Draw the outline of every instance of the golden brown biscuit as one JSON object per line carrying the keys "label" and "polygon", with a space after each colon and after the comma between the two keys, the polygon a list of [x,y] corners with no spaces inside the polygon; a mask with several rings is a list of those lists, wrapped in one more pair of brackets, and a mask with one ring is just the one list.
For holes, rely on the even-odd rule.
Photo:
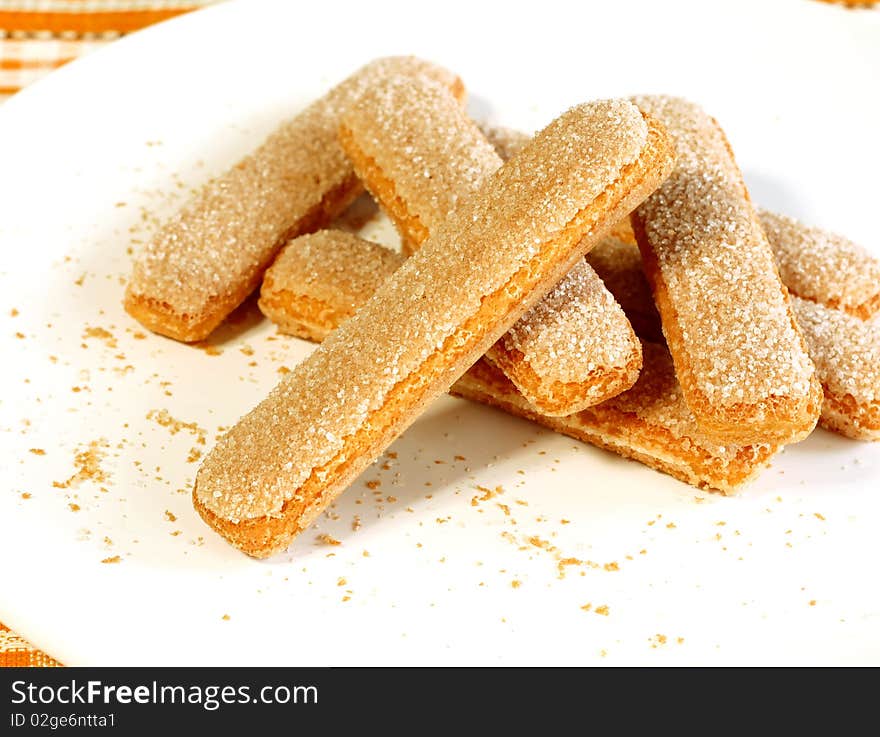
{"label": "golden brown biscuit", "polygon": [[846,313],[811,301],[793,297],[793,306],[823,389],[824,396],[819,424],[823,427],[851,438],[863,440],[880,440],[880,322],[865,321]]}
{"label": "golden brown biscuit", "polygon": [[[341,141],[361,179],[399,228],[407,251],[414,252],[424,240],[502,164],[502,160],[474,123],[441,85],[422,79],[399,78],[369,91],[342,117]],[[641,366],[641,346],[624,314],[590,266],[581,262],[537,306],[521,318],[487,354],[537,409],[546,414],[566,415],[619,393],[634,384]]]}
{"label": "golden brown biscuit", "polygon": [[872,7],[877,4],[877,0],[819,0],[819,1],[842,6],[847,9],[867,9]]}
{"label": "golden brown biscuit", "polygon": [[607,236],[586,256],[588,261],[624,311],[637,335],[643,340],[658,343],[665,343],[660,319],[642,265],[642,260],[638,247],[633,243],[627,243],[614,236]]}
{"label": "golden brown biscuit", "polygon": [[447,390],[513,323],[572,268],[591,244],[585,235],[604,231],[656,188],[673,154],[663,129],[628,101],[611,100],[576,106],[543,130],[525,150],[488,178],[478,192],[452,213],[442,227],[346,322],[278,384],[268,397],[231,429],[202,462],[193,491],[194,506],[207,523],[247,554],[262,558],[286,547],[437,395]]}
{"label": "golden brown biscuit", "polygon": [[821,409],[821,389],[774,262],[772,252],[750,202],[744,182],[720,126],[696,105],[674,97],[644,96],[633,101],[667,125],[676,147],[676,163],[673,173],[655,193],[632,214],[632,224],[685,399],[706,434],[733,442],[794,442],[806,436],[814,428]]}
{"label": "golden brown biscuit", "polygon": [[759,208],[758,215],[775,257],[782,280],[793,295],[836,309],[843,310],[861,319],[868,319],[880,310],[880,261],[861,246],[842,236],[814,227],[809,227],[792,218]]}
{"label": "golden brown biscuit", "polygon": [[[792,305],[823,392],[822,406],[819,424],[825,428],[851,438],[865,440],[880,440],[880,322],[862,320],[844,312],[818,303],[792,296]],[[609,237],[595,247],[589,256],[611,292],[622,306],[642,339],[659,341],[659,315],[647,313],[648,306],[653,306],[650,290],[644,277],[638,247]],[[804,286],[811,287],[808,279]]]}
{"label": "golden brown biscuit", "polygon": [[641,346],[626,315],[592,267],[582,260],[526,315],[517,322],[485,355],[515,384],[522,395],[541,413],[552,416],[564,416],[601,402],[626,390],[634,384],[642,367]]}
{"label": "golden brown biscuit", "polygon": [[509,413],[529,419],[558,432],[640,462],[696,487],[730,494],[755,477],[781,447],[772,443],[760,443],[743,446],[711,439],[702,432],[684,400],[668,352],[664,346],[645,342],[643,346],[644,366],[637,382],[630,390],[604,402],[567,417],[550,417],[536,412],[501,373],[485,360],[479,362],[455,383],[451,390],[454,395],[495,406]]}
{"label": "golden brown biscuit", "polygon": [[298,237],[287,244],[265,274],[260,293],[259,306],[262,312],[279,326],[280,331],[305,339],[319,341],[359,309],[385,280],[404,262],[404,256],[342,230],[327,230]]}
{"label": "golden brown biscuit", "polygon": [[[803,224],[792,218],[759,208],[757,213],[774,254],[782,282],[793,295],[792,304],[823,391],[820,425],[845,436],[863,440],[880,440],[880,324],[870,325],[829,310],[842,310],[865,321],[880,309],[880,263],[862,247],[841,236]],[[645,277],[634,234],[628,217],[616,225],[611,236],[603,240],[588,254],[587,259],[626,313],[635,331],[643,340],[664,343],[660,319]],[[508,128],[481,125],[481,130],[504,158],[513,155],[530,137]]]}
{"label": "golden brown biscuit", "polygon": [[485,180],[501,166],[502,162],[492,146],[446,88],[425,78],[413,79],[400,76],[367,90],[349,108],[340,120],[340,141],[362,182],[394,222],[401,236],[405,254],[413,254],[431,234],[440,227],[454,210],[480,189]]}
{"label": "golden brown biscuit", "polygon": [[[730,493],[754,476],[779,447],[765,444],[742,447],[710,440],[698,428],[681,395],[668,352],[663,346],[644,344],[644,366],[635,386],[614,398],[567,417],[548,417],[535,410],[501,372],[485,359],[479,361],[452,386],[450,393],[501,408],[509,413],[532,420],[561,433],[639,461],[695,486]],[[371,294],[390,278],[403,258],[363,239],[340,238],[333,248],[312,248],[308,236],[292,240],[269,273],[284,259],[284,270],[274,275],[272,295],[284,295],[279,326],[283,331],[321,341],[330,331],[365,303]],[[316,330],[311,300],[318,298],[324,320]],[[632,265],[631,258],[615,268],[619,274]],[[623,244],[639,260],[638,247]],[[643,291],[650,303],[650,292],[642,275]],[[607,239],[591,252],[605,251]],[[337,231],[325,233],[326,239],[337,239]]]}
{"label": "golden brown biscuit", "polygon": [[[650,342],[665,343],[659,317],[641,265],[641,257],[637,248],[632,248],[636,243],[628,216],[614,225],[608,237],[599,242],[586,256],[587,262],[623,310],[635,333],[642,339]],[[504,161],[516,154],[532,137],[527,134],[505,126],[491,125],[484,122],[479,124],[480,129]]]}
{"label": "golden brown biscuit", "polygon": [[266,273],[260,295],[260,308],[277,326],[280,332],[320,343],[347,319],[357,312],[405,261],[405,256],[375,243],[340,230],[327,230],[291,239]]}
{"label": "golden brown biscuit", "polygon": [[[504,126],[490,124],[484,121],[477,124],[483,134],[495,149],[496,153],[505,161],[517,153],[527,144],[531,137],[529,134]],[[626,243],[636,244],[635,237],[632,231],[629,215],[613,226],[609,235]],[[586,261],[590,262],[589,253]]]}
{"label": "golden brown biscuit", "polygon": [[465,94],[460,80],[446,70],[411,56],[379,59],[361,69],[288,122],[281,125],[259,148],[205,186],[174,216],[162,226],[135,261],[125,298],[125,309],[150,330],[186,342],[202,340],[259,285],[263,273],[283,243],[292,236],[320,228],[341,212],[360,191],[359,183],[336,138],[340,113],[366,88],[391,75],[427,76],[445,85],[458,96]]}

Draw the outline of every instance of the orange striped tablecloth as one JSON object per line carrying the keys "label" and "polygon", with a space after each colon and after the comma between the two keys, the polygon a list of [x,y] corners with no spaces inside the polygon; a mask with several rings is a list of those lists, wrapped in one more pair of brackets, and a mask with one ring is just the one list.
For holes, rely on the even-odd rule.
{"label": "orange striped tablecloth", "polygon": [[0,623],[0,667],[53,667],[61,665],[60,663],[44,653],[36,649],[26,641]]}
{"label": "orange striped tablecloth", "polygon": [[0,102],[63,64],[103,46],[122,35],[208,4],[214,0],[0,0]]}
{"label": "orange striped tablecloth", "polygon": [[[218,0],[0,0],[0,103],[23,88],[64,64],[103,46],[122,35],[211,3]],[[41,667],[60,665],[55,659],[38,650],[0,623],[0,667],[34,666]]]}

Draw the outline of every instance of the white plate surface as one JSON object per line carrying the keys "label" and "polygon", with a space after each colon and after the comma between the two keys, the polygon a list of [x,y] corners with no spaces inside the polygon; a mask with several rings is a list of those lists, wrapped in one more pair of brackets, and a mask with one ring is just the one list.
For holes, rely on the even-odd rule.
{"label": "white plate surface", "polygon": [[[880,253],[876,224],[877,173],[880,169],[880,16],[801,1],[766,3],[544,2],[519,5],[447,2],[440,4],[238,2],[224,5],[146,30],[61,70],[0,109],[0,459],[0,620],[68,664],[880,663],[880,589],[877,585],[880,447],[846,441],[822,431],[780,455],[760,479],[736,499],[702,493],[650,470],[480,406],[444,397],[334,507],[286,553],[263,563],[245,558],[205,527],[192,509],[188,492],[198,464],[187,459],[259,400],[277,380],[279,367],[293,365],[311,350],[306,343],[281,337],[250,307],[215,337],[216,355],[141,332],[120,307],[130,255],[193,187],[257,144],[272,127],[368,59],[388,53],[417,53],[459,71],[473,93],[472,111],[499,122],[534,130],[570,104],[597,97],[656,91],[686,95],[705,105],[726,127],[756,201],[847,234]],[[99,450],[102,479],[67,482],[90,443]],[[504,492],[481,502],[479,486]],[[191,427],[158,422],[168,415]]]}

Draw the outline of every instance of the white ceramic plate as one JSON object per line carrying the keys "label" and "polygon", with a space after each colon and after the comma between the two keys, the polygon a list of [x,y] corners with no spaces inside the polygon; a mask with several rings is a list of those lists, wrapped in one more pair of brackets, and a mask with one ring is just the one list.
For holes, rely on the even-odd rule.
{"label": "white ceramic plate", "polygon": [[[880,14],[850,12],[810,2],[734,3],[572,3],[546,1],[528,5],[445,2],[432,10],[384,3],[230,3],[149,29],[61,70],[0,109],[0,345],[2,352],[0,619],[67,664],[880,663],[880,588],[876,587],[880,449],[820,432],[785,453],[738,499],[704,494],[651,470],[477,405],[444,397],[334,507],[286,553],[264,563],[247,559],[206,528],[191,508],[189,490],[197,465],[188,457],[262,398],[279,375],[311,350],[305,342],[279,337],[251,306],[214,338],[216,355],[142,332],[120,307],[130,254],[193,187],[256,145],[273,126],[373,56],[412,51],[460,72],[474,95],[474,112],[521,128],[538,128],[569,104],[595,97],[666,91],[697,99],[724,123],[757,201],[847,234],[877,250],[875,173],[880,170]],[[68,481],[92,443],[100,456],[98,477]],[[478,486],[504,491],[482,502]],[[591,563],[559,567],[565,557]]]}

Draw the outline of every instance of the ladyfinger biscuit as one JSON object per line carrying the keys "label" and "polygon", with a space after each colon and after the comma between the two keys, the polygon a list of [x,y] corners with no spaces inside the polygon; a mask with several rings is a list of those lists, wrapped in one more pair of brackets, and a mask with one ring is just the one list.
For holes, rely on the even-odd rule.
{"label": "ladyfinger biscuit", "polygon": [[[841,236],[803,224],[792,218],[759,208],[757,213],[774,254],[782,282],[793,294],[792,305],[823,391],[822,405],[819,424],[826,429],[854,439],[880,440],[880,326],[867,325],[846,315],[836,314],[828,309],[842,310],[865,320],[880,308],[880,263],[862,247]],[[643,271],[641,258],[628,217],[616,225],[611,234],[589,252],[587,259],[626,314],[639,338],[656,343],[664,343],[659,316]],[[509,128],[480,125],[481,129],[503,159],[513,155],[530,137]],[[643,372],[651,371],[646,362]]]}
{"label": "ladyfinger biscuit", "polygon": [[795,219],[759,208],[758,215],[775,257],[782,280],[792,294],[832,308],[842,310],[861,319],[867,319],[880,310],[880,261],[862,247],[843,237],[815,227],[806,226]]}
{"label": "ladyfinger biscuit", "polygon": [[520,319],[485,355],[512,381],[527,400],[544,415],[564,416],[601,402],[626,390],[634,384],[642,367],[641,346],[626,315],[592,267],[582,259],[534,308]]}
{"label": "ladyfinger biscuit", "polygon": [[[774,255],[781,280],[791,294],[836,309],[842,310],[867,321],[880,310],[880,260],[873,256],[863,247],[840,235],[804,224],[793,218],[758,207],[757,214]],[[610,234],[624,243],[636,245],[636,240],[628,218],[615,225]],[[588,256],[588,261],[599,271],[592,258],[599,249],[598,245]]]}
{"label": "ladyfinger biscuit", "polygon": [[[509,127],[492,124],[484,121],[478,123],[479,129],[494,148],[502,160],[506,161],[517,153],[527,144],[531,137],[529,134]],[[608,235],[627,243],[636,243],[630,222],[629,215],[613,226]],[[589,253],[586,261],[590,262]]]}
{"label": "ladyfinger biscuit", "polygon": [[485,360],[480,361],[454,384],[451,394],[498,407],[508,413],[526,418],[560,433],[637,461],[696,487],[730,494],[755,477],[781,447],[772,443],[741,445],[717,441],[702,432],[683,398],[668,352],[664,346],[645,342],[643,346],[644,365],[637,382],[631,389],[602,403],[566,417],[550,417],[536,412],[501,372]]}
{"label": "ladyfinger biscuit", "polygon": [[611,100],[574,107],[537,135],[530,145],[488,179],[370,299],[220,440],[201,465],[193,491],[194,505],[206,522],[244,552],[262,558],[284,548],[438,395],[443,392],[579,260],[590,244],[587,233],[600,233],[654,190],[672,152],[663,130],[629,101]]}
{"label": "ladyfinger biscuit", "polygon": [[[364,184],[393,219],[411,253],[503,163],[493,147],[444,88],[430,81],[398,78],[370,90],[343,116],[340,139]],[[622,311],[590,267],[580,262],[543,301],[527,314],[486,354],[543,414],[567,415],[625,390],[635,382],[641,365],[641,347]]]}
{"label": "ladyfinger biscuit", "polygon": [[260,309],[284,333],[315,342],[321,342],[334,330],[361,308],[398,269],[406,257],[382,246],[344,231],[326,230],[292,239],[284,248],[265,274],[259,300]]}
{"label": "ladyfinger biscuit", "polygon": [[632,214],[632,224],[685,400],[705,433],[716,438],[741,443],[772,441],[786,443],[804,438],[815,426],[821,408],[821,389],[774,262],[773,254],[751,204],[740,172],[720,126],[697,106],[679,98],[646,96],[633,101],[667,125],[676,148],[676,165],[669,179]]}
{"label": "ladyfinger biscuit", "polygon": [[[600,241],[586,256],[586,261],[622,309],[637,336],[649,342],[664,343],[660,320],[641,265],[641,258],[637,247],[628,215],[613,226],[608,236]],[[530,140],[531,136],[518,130],[503,126],[493,125],[484,122],[479,124],[480,129],[502,159],[506,160],[516,154]]]}
{"label": "ladyfinger biscuit", "polygon": [[202,340],[255,289],[281,245],[292,236],[319,228],[341,212],[360,191],[360,185],[336,138],[340,115],[364,89],[391,75],[427,76],[443,84],[459,97],[465,94],[460,80],[446,70],[411,56],[378,59],[354,74],[287,123],[282,124],[259,148],[203,187],[176,215],[163,225],[135,261],[125,298],[125,309],[148,329],[185,342]]}
{"label": "ladyfinger biscuit", "polygon": [[821,414],[819,422],[823,427],[851,438],[863,440],[880,440],[880,322],[865,321],[839,310],[833,309],[809,300],[792,297],[795,314],[804,336],[824,394]]}
{"label": "ladyfinger biscuit", "polygon": [[[683,399],[668,352],[663,346],[644,344],[644,366],[635,386],[614,398],[567,417],[548,417],[532,407],[497,367],[482,358],[452,386],[450,393],[499,408],[511,414],[529,419],[555,431],[639,461],[695,486],[730,493],[755,475],[779,448],[767,444],[744,447],[719,443],[702,435]],[[383,258],[375,251],[382,248],[362,239],[341,239],[331,248],[313,249],[308,242],[314,235],[293,239],[267,273],[267,277],[285,260],[285,269],[273,275],[272,294],[286,294],[278,309],[284,313],[278,324],[281,330],[319,341],[368,299],[370,290],[376,291],[395,271],[398,255],[387,251],[393,258]],[[318,294],[327,320],[316,331],[310,299]],[[594,248],[593,253],[605,250],[607,239]],[[640,260],[636,246],[624,246]],[[327,239],[336,239],[338,231],[326,232]],[[643,290],[651,304],[650,292],[645,282]]]}
{"label": "ladyfinger biscuit", "polygon": [[443,86],[426,79],[410,79],[401,76],[390,78],[364,92],[340,118],[340,141],[362,182],[393,221],[401,237],[404,252],[411,256],[457,207],[478,191],[488,177],[501,167],[502,161],[471,119]]}
{"label": "ladyfinger biscuit", "polygon": [[644,273],[641,256],[637,246],[613,236],[608,236],[593,248],[587,256],[587,260],[623,310],[639,338],[651,342],[660,343],[664,342],[660,318]]}
{"label": "ladyfinger biscuit", "polygon": [[[852,438],[864,440],[880,440],[880,323],[863,320],[819,303],[792,296],[792,306],[823,392],[822,406],[819,424],[827,429]],[[638,247],[609,237],[605,239],[590,252],[589,257],[611,292],[623,308],[641,338],[651,340],[659,328],[659,317],[655,312],[652,320],[646,308],[653,305],[649,288],[645,280]]]}
{"label": "ladyfinger biscuit", "polygon": [[404,261],[404,256],[342,230],[325,230],[295,238],[285,246],[265,274],[260,293],[259,306],[262,312],[279,326],[280,331],[309,340],[320,341],[366,303],[379,286],[391,276]]}
{"label": "ladyfinger biscuit", "polygon": [[[319,342],[361,307],[372,295],[404,262],[405,257],[387,248],[342,230],[325,230],[292,239],[283,249],[265,275],[260,295],[260,309],[283,333]],[[615,300],[620,304],[641,340],[660,344],[664,342],[658,314],[642,268],[638,247],[609,236],[600,241],[590,252],[587,257]]]}

